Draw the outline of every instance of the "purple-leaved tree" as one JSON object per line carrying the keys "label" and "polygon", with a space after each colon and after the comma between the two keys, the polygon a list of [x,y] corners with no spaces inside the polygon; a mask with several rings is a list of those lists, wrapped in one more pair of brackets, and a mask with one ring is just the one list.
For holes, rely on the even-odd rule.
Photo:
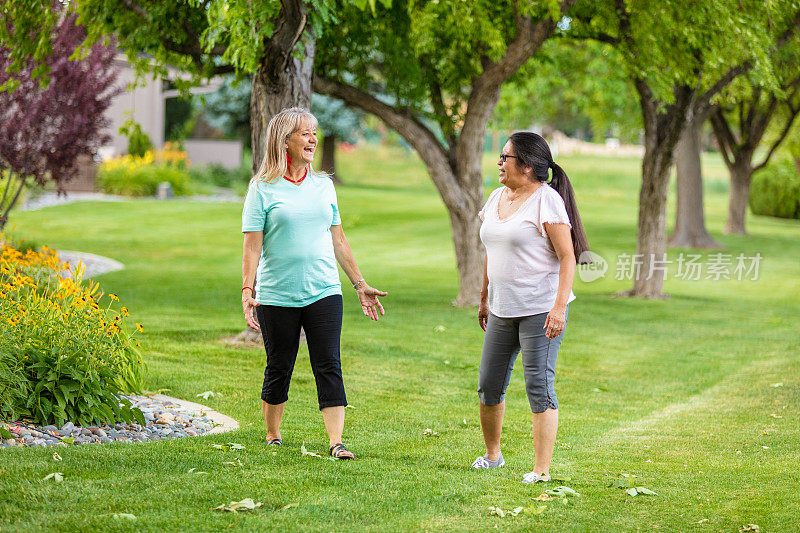
{"label": "purple-leaved tree", "polygon": [[[0,230],[6,225],[9,213],[27,185],[35,183],[42,186],[52,183],[60,190],[65,182],[76,175],[78,158],[83,155],[93,155],[98,147],[109,140],[104,130],[108,123],[104,113],[119,90],[115,85],[117,71],[113,65],[114,47],[95,44],[82,59],[74,60],[68,59],[85,38],[85,30],[75,23],[76,15],[70,14],[54,27],[51,52],[41,62],[28,58],[18,71],[13,67],[10,50],[0,45],[0,87],[5,86],[10,90],[0,91]],[[44,62],[49,68],[49,84],[43,87],[40,80],[31,74]],[[3,23],[13,25],[13,20]]]}

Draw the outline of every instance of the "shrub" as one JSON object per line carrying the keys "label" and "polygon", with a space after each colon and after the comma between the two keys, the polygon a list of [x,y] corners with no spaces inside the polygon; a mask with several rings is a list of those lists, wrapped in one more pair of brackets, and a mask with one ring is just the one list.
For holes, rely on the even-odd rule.
{"label": "shrub", "polygon": [[102,163],[98,171],[98,179],[101,188],[105,193],[129,196],[150,196],[155,195],[159,182],[169,182],[176,196],[190,194],[191,190],[189,174],[187,170],[188,162],[185,152],[176,149],[168,142],[164,150],[149,151],[140,157],[129,155],[109,160]]}
{"label": "shrub", "polygon": [[130,403],[119,394],[141,392],[145,369],[136,342],[128,331],[124,318],[129,314],[124,306],[117,314],[110,309],[110,300],[117,301],[116,295],[108,295],[109,306],[101,307],[102,294],[97,283],[83,281],[80,268],[73,279],[58,276],[68,266],[44,246],[42,253],[31,250],[23,253],[8,245],[4,245],[0,254],[0,416],[9,420],[29,419],[38,424],[63,424],[68,420],[83,426],[99,423],[145,421],[140,410],[130,408]]}
{"label": "shrub", "polygon": [[800,175],[793,160],[786,158],[777,160],[755,173],[752,179],[749,195],[749,205],[754,214],[786,218],[800,218]]}
{"label": "shrub", "polygon": [[128,145],[127,152],[129,155],[142,157],[149,151],[153,151],[153,145],[151,140],[147,134],[143,132],[140,124],[135,123],[126,130],[128,137]]}
{"label": "shrub", "polygon": [[217,187],[233,188],[240,184],[248,185],[253,173],[249,167],[241,166],[239,168],[229,169],[217,164],[210,164],[197,168],[193,168],[190,172],[191,178],[193,182],[203,183]]}

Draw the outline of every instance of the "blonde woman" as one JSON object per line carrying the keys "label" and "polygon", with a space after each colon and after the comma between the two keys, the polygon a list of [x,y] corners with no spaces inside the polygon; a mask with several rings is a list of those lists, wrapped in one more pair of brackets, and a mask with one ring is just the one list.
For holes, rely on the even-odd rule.
{"label": "blonde woman", "polygon": [[261,397],[268,445],[282,445],[280,427],[298,349],[301,327],[305,331],[312,369],[315,376],[319,406],[329,439],[329,454],[340,459],[354,459],[355,455],[342,444],[346,399],[340,361],[340,337],[342,321],[342,294],[337,262],[347,275],[360,301],[364,315],[375,321],[385,312],[378,298],[387,294],[368,285],[362,277],[342,228],[334,186],[329,176],[314,171],[311,166],[317,145],[317,119],[301,107],[282,110],[273,117],[268,126],[264,160],[249,187],[243,210],[242,231],[244,235],[242,306],[248,325],[262,332],[267,358]]}

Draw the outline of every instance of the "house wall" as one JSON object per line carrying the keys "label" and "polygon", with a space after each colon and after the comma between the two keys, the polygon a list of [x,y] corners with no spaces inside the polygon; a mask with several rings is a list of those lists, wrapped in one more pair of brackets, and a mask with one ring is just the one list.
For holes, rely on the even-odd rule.
{"label": "house wall", "polygon": [[147,79],[131,90],[124,90],[134,83],[136,76],[134,70],[130,67],[122,55],[115,60],[119,72],[117,85],[123,89],[122,93],[115,97],[106,114],[111,123],[107,131],[112,138],[112,142],[101,150],[100,156],[104,159],[125,154],[127,150],[128,138],[118,132],[119,128],[131,113],[134,120],[141,125],[142,129],[150,138],[155,147],[161,147],[164,142],[165,116],[165,102],[163,97],[162,84],[160,80]]}

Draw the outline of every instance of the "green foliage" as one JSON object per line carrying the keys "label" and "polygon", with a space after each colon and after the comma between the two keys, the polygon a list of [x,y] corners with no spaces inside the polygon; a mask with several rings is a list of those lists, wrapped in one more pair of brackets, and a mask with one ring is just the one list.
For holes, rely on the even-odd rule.
{"label": "green foliage", "polygon": [[153,144],[150,138],[142,129],[140,124],[128,119],[120,128],[119,132],[128,137],[128,141],[127,154],[142,157],[149,151],[153,151]]}
{"label": "green foliage", "polygon": [[151,164],[136,167],[131,169],[122,167],[107,169],[101,168],[98,172],[98,180],[102,191],[109,194],[137,197],[155,195],[159,184],[163,182],[169,182],[176,197],[178,196],[190,194],[190,177],[187,171],[172,166],[160,164]]}
{"label": "green foliage", "polygon": [[610,46],[592,41],[571,42],[560,39],[551,39],[544,44],[535,59],[530,60],[502,89],[501,97],[492,119],[492,127],[507,129],[527,129],[534,123],[549,125],[570,135],[577,135],[583,130],[589,130],[597,141],[609,136],[619,137],[626,142],[637,142],[641,129],[641,114],[633,87],[620,63],[620,54]]}
{"label": "green foliage", "polygon": [[245,188],[252,177],[252,172],[249,167],[243,165],[234,169],[230,169],[218,164],[210,164],[204,166],[190,169],[189,174],[193,183],[197,183],[226,188],[235,188],[244,184]]}
{"label": "green foliage", "polygon": [[689,9],[684,2],[656,0],[622,2],[623,10],[618,9],[618,2],[610,0],[599,0],[591,2],[579,2],[572,13],[574,17],[567,35],[575,37],[589,36],[618,41],[615,46],[622,56],[620,67],[632,79],[644,79],[658,100],[667,103],[673,102],[675,86],[683,85],[708,89],[732,67],[752,60],[754,69],[764,80],[774,77],[772,62],[769,55],[774,47],[775,33],[787,28],[787,20],[794,17],[796,6],[794,0],[784,0],[766,3],[756,0],[709,0],[695,3]]}
{"label": "green foliage", "polygon": [[783,158],[775,161],[753,174],[749,195],[749,205],[754,214],[786,218],[800,219],[800,174],[794,160],[788,158]]}
{"label": "green foliage", "polygon": [[[353,7],[344,6],[336,12],[341,24],[327,28],[318,37],[314,70],[327,77],[340,79],[365,91],[397,108],[413,112],[436,123],[445,137],[450,138],[460,131],[474,79],[484,70],[483,60],[497,60],[505,53],[507,45],[516,36],[515,11],[516,2],[479,0],[471,2],[394,2],[390,7],[379,8],[377,17]],[[518,6],[524,14],[531,14],[534,21],[552,15],[553,2],[533,3]]]}
{"label": "green foliage", "polygon": [[[69,420],[80,425],[136,420],[144,424],[142,412],[130,408],[129,402],[120,399],[120,393],[141,392],[145,366],[124,321],[128,311],[123,307],[119,313],[112,312],[109,305],[100,307],[101,294],[97,284],[83,282],[79,273],[72,279],[62,279],[57,275],[68,266],[59,261],[54,253],[46,249],[42,252],[29,251],[24,254],[9,246],[3,246],[0,265],[0,416],[9,420],[29,419],[38,424],[62,424]],[[118,299],[110,295],[108,301]]]}

